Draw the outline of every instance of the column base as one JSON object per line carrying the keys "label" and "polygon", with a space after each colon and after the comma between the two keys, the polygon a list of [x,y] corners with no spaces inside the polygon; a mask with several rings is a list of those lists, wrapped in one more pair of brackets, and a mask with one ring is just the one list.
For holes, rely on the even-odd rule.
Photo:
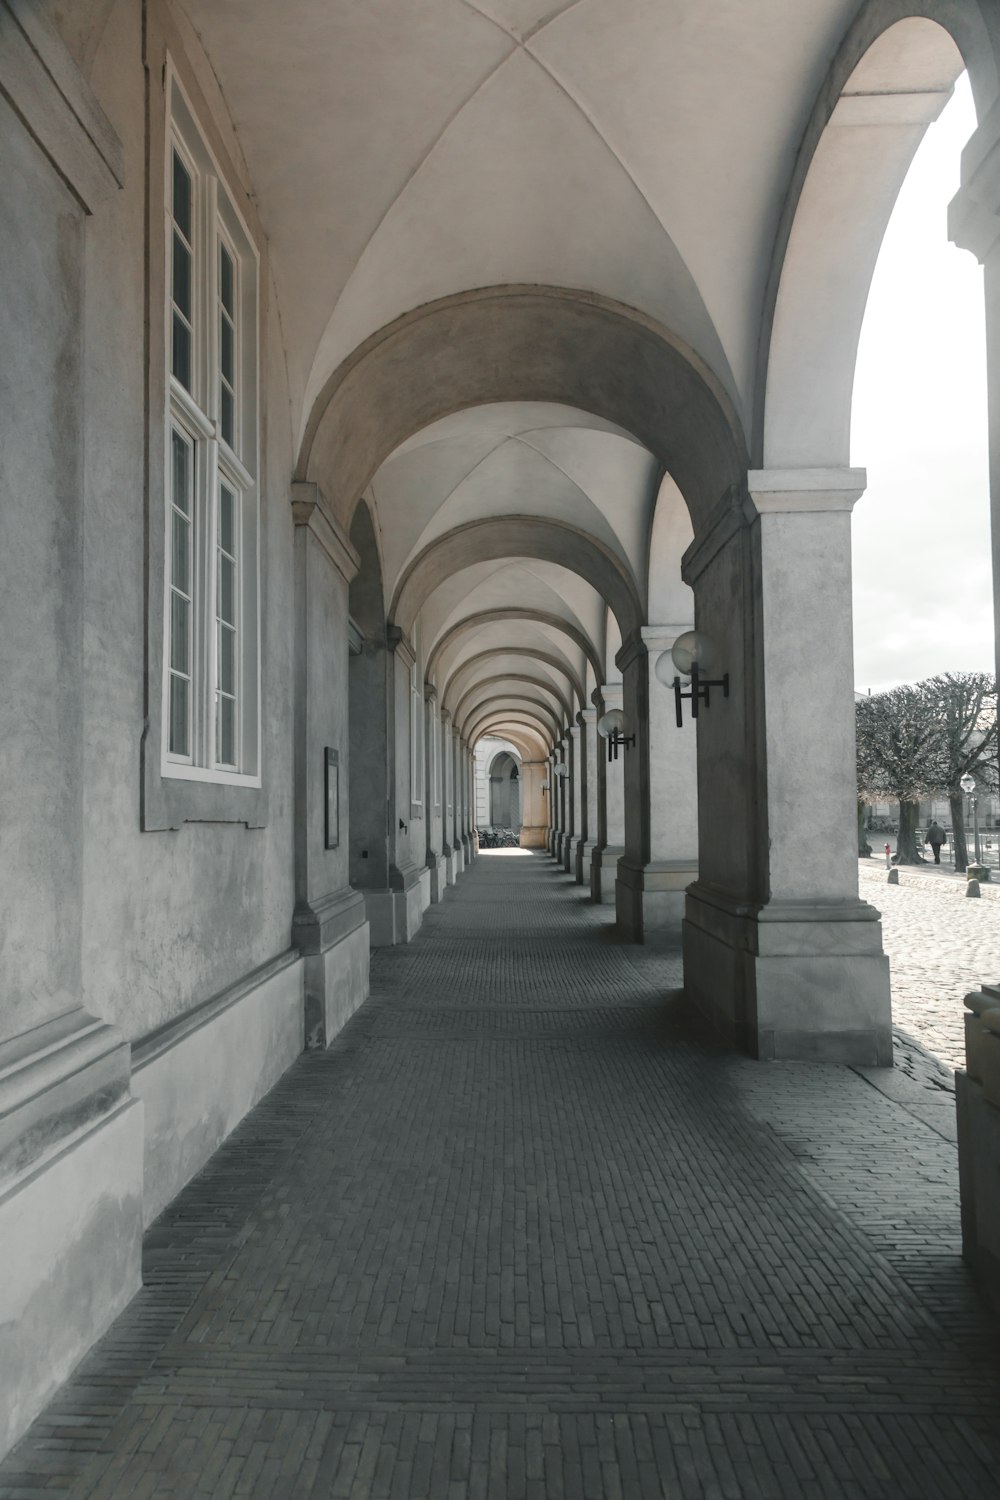
{"label": "column base", "polygon": [[965,1002],[970,1012],[965,1018],[967,1070],[956,1073],[956,1095],[963,1254],[992,1304],[1000,1309],[1000,1194],[996,1191],[1000,1175],[1000,986],[984,985],[982,991],[968,995]]}
{"label": "column base", "polygon": [[572,841],[569,870],[577,884],[583,884],[585,870],[589,879],[589,852],[592,846],[588,846],[583,838],[575,837]]}
{"label": "column base", "polygon": [[430,875],[430,890],[429,897],[431,905],[440,902],[443,897],[447,881],[446,861],[444,855],[429,854],[427,867]]}
{"label": "column base", "polygon": [[371,947],[392,946],[409,942],[420,928],[423,914],[430,903],[430,870],[411,866],[396,872],[399,885],[387,890],[364,891],[365,909],[370,931],[370,943]]}
{"label": "column base", "polygon": [[350,886],[297,909],[293,920],[292,941],[304,958],[305,1045],[309,1049],[327,1047],[350,1016],[367,997],[369,936],[367,929],[365,896]]}
{"label": "column base", "polygon": [[1000,1197],[996,1186],[1000,1176],[1000,1108],[990,1101],[983,1085],[959,1070],[956,1075],[956,1090],[963,1254],[986,1295],[994,1306],[1000,1309]]}
{"label": "column base", "polygon": [[592,900],[600,904],[614,905],[616,900],[615,886],[618,860],[624,855],[624,849],[620,846],[607,846],[592,848],[590,864],[590,884]]}
{"label": "column base", "polygon": [[685,908],[685,894],[687,887],[697,880],[697,867],[690,861],[652,861],[644,866],[633,864],[624,858],[618,860],[615,890],[617,925],[627,941],[641,943],[653,935],[680,940]]}
{"label": "column base", "polygon": [[546,848],[546,828],[541,825],[522,825],[519,837],[519,846],[523,848],[540,849]]}
{"label": "column base", "polygon": [[568,834],[564,836],[561,857],[561,861],[564,871],[569,874],[574,872],[573,858],[576,839],[571,835]]}
{"label": "column base", "polygon": [[0,1458],[14,1444],[60,1385],[141,1287],[143,1109],[129,1093],[129,1047],[115,1029],[76,1009],[0,1046],[0,1240],[3,1268],[0,1284]]}
{"label": "column base", "polygon": [[889,966],[881,946],[881,926],[875,909],[856,899],[839,902],[772,902],[760,907],[700,882],[688,889],[683,934],[685,991],[729,1044],[755,1058],[836,1062],[868,1067],[892,1065],[892,1045]]}

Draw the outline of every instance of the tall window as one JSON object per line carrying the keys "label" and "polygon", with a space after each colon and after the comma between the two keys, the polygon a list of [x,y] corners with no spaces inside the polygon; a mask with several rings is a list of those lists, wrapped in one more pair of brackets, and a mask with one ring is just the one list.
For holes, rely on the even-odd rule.
{"label": "tall window", "polygon": [[175,79],[172,83],[167,172],[167,419],[163,774],[192,779],[259,783],[259,623],[257,443],[258,333],[258,268],[255,248]]}

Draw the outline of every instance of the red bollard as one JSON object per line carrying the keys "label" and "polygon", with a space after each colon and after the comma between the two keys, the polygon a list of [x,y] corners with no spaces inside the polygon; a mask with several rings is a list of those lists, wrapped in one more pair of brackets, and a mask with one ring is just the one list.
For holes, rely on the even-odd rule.
{"label": "red bollard", "polygon": [[884,847],[886,867],[888,870],[891,866],[891,845],[887,841]]}

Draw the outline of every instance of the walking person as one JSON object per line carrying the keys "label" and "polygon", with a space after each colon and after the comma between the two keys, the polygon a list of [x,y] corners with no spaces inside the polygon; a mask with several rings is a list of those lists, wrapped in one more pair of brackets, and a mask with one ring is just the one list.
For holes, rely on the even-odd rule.
{"label": "walking person", "polygon": [[926,842],[930,844],[933,851],[935,865],[940,863],[941,846],[946,842],[946,833],[942,826],[935,820],[929,824],[925,836]]}

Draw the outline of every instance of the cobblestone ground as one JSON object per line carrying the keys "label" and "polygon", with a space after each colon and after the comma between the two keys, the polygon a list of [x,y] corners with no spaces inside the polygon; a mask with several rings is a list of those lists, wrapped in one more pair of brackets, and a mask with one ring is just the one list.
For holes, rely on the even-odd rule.
{"label": "cobblestone ground", "polygon": [[483,857],[408,946],[374,956],[372,998],[327,1053],[304,1056],[147,1234],[144,1290],[0,1470],[0,1496],[99,1500],[248,1496],[364,1500],[844,1500],[844,1496],[995,1500],[1000,1492],[998,1331],[977,1301],[959,1258],[954,1147],[923,1119],[920,1083],[893,1073],[893,1098],[850,1069],[755,1063],[716,1052],[686,1029],[675,993],[679,957],[616,944],[607,920],[545,856]]}
{"label": "cobblestone ground", "polygon": [[950,1070],[964,1066],[964,995],[985,981],[1000,979],[1000,888],[985,887],[982,899],[966,899],[964,882],[924,872],[900,870],[900,885],[887,885],[885,870],[867,861],[860,862],[860,895],[881,910],[884,945],[891,962],[894,1025],[946,1064]]}

